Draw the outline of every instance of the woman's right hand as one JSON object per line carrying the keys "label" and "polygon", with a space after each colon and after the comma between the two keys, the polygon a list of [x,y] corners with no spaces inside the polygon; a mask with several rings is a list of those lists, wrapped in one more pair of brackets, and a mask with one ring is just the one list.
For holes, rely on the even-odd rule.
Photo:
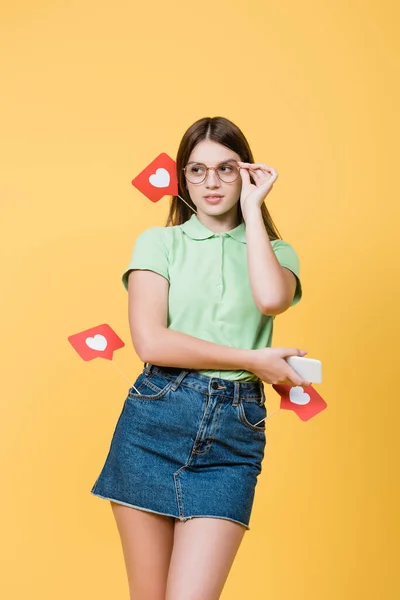
{"label": "woman's right hand", "polygon": [[305,356],[308,351],[290,348],[264,348],[251,351],[250,366],[249,370],[257,376],[263,381],[269,384],[286,384],[292,386],[299,386],[306,387],[312,384],[305,380],[293,370],[284,359],[290,356]]}

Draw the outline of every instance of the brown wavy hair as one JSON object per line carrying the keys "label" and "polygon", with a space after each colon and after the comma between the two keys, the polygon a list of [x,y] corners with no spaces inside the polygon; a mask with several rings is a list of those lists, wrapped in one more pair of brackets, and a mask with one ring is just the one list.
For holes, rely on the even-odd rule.
{"label": "brown wavy hair", "polygon": [[[241,130],[231,121],[222,117],[206,117],[200,119],[191,125],[184,134],[180,143],[177,154],[176,163],[178,183],[178,194],[196,210],[196,208],[191,199],[187,188],[183,168],[187,164],[190,154],[198,143],[204,140],[212,140],[230,149],[238,154],[242,162],[254,163],[253,155],[247,140]],[[190,218],[193,212],[178,196],[171,196],[170,210],[165,226],[181,225]],[[262,217],[270,240],[282,238],[264,202],[261,206]],[[239,200],[237,206],[237,222],[239,226],[244,220]],[[255,181],[250,177],[252,184]]]}

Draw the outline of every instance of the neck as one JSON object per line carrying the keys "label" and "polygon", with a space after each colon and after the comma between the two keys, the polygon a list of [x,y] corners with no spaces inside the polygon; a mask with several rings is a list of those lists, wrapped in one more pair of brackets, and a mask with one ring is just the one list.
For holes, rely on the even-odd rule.
{"label": "neck", "polygon": [[200,222],[211,231],[215,233],[223,233],[231,230],[237,227],[239,224],[237,216],[237,209],[235,205],[232,210],[225,213],[221,215],[209,215],[205,214],[200,211],[197,212],[197,217]]}

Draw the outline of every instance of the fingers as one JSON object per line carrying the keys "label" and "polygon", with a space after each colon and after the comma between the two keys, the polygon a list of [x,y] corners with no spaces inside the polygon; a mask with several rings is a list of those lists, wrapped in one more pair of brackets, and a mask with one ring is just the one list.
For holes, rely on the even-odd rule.
{"label": "fingers", "polygon": [[250,180],[250,176],[249,172],[245,169],[240,169],[240,176],[241,174],[243,184],[248,185],[251,183]]}
{"label": "fingers", "polygon": [[238,161],[238,164],[243,168],[249,168],[250,170],[254,170],[259,169],[264,170],[268,172],[271,172],[275,170],[271,167],[263,163],[251,163],[240,161]]}
{"label": "fingers", "polygon": [[288,374],[287,376],[290,381],[292,381],[292,386],[300,386],[302,385],[304,381],[302,377],[295,371],[290,367],[288,369]]}
{"label": "fingers", "polygon": [[276,179],[278,175],[277,171],[272,167],[262,163],[247,163],[240,161],[237,162],[241,168],[248,169],[254,172],[256,176],[262,176],[266,174]]}
{"label": "fingers", "polygon": [[296,356],[304,356],[308,353],[306,350],[302,350],[297,348],[281,348],[279,349],[281,357]]}
{"label": "fingers", "polygon": [[291,387],[297,386],[305,388],[310,386],[311,384],[312,383],[305,380],[295,372],[292,370],[288,375],[288,376],[284,382],[284,384],[288,385]]}
{"label": "fingers", "polygon": [[301,378],[302,377],[297,377],[296,380],[292,380],[294,381],[290,384],[293,388],[293,386],[297,386],[305,388],[310,386],[312,382],[308,382]]}
{"label": "fingers", "polygon": [[[311,383],[303,379],[293,368],[288,365],[288,385],[295,386],[308,387]],[[285,357],[292,356],[299,356],[303,357],[307,354],[307,350],[294,349],[290,349],[291,354],[287,354],[288,349],[284,349],[285,351]]]}

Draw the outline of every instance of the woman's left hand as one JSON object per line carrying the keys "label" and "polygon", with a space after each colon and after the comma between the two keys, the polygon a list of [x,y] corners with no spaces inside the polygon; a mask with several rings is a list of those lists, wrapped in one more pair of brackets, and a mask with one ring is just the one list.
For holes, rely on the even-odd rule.
{"label": "woman's left hand", "polygon": [[[246,163],[239,161],[240,173],[242,180],[242,187],[240,199],[242,213],[245,219],[246,211],[250,210],[255,207],[260,208],[267,195],[271,190],[278,176],[278,174],[274,168],[260,163]],[[250,173],[255,182],[255,186],[250,180]]]}

